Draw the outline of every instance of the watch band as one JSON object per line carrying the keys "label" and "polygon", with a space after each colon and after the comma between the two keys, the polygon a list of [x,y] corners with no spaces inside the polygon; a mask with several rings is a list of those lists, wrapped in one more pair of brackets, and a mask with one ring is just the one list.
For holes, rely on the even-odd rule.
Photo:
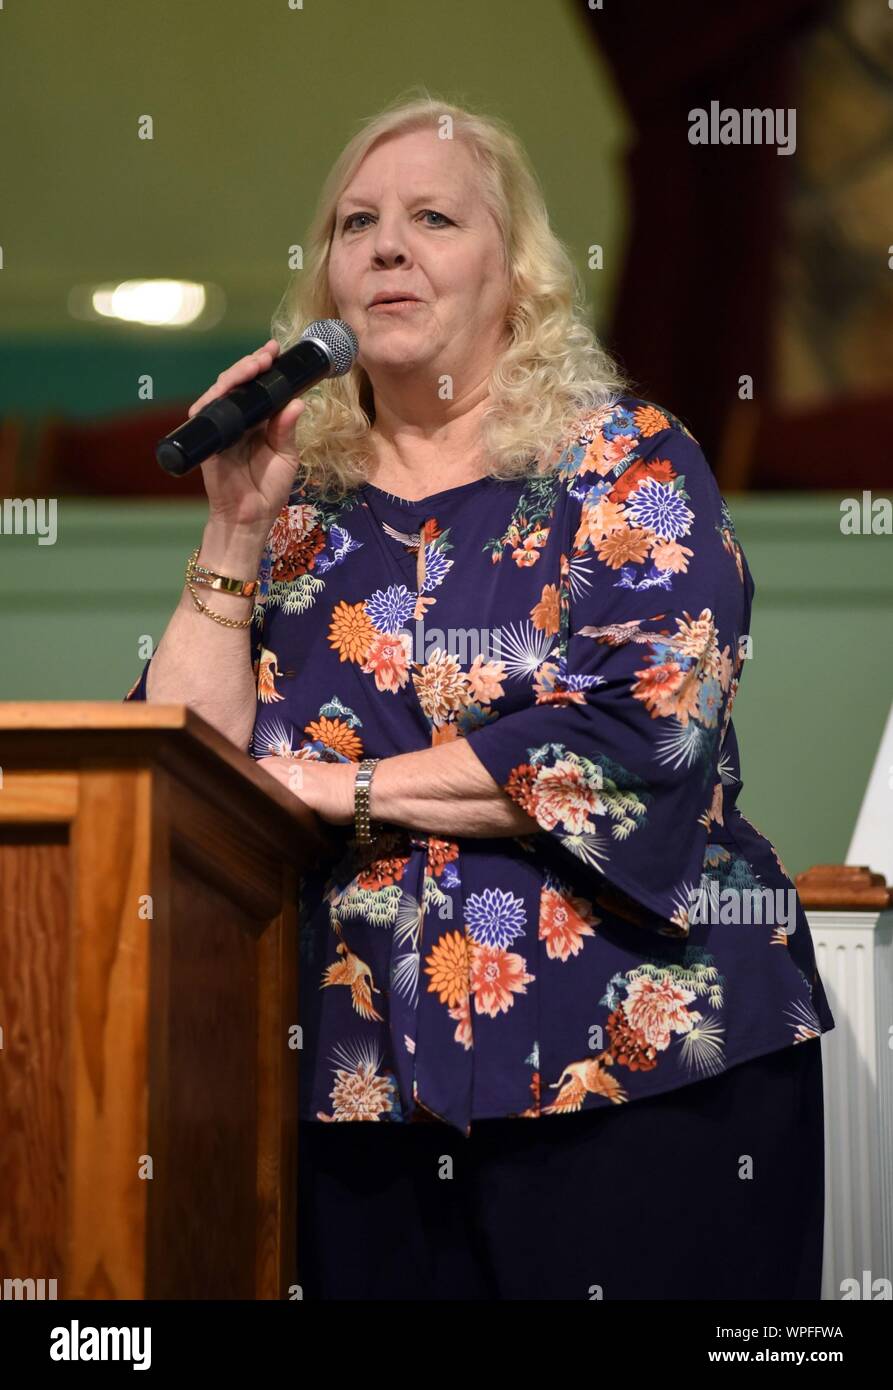
{"label": "watch band", "polygon": [[378,826],[370,819],[370,787],[375,768],[380,760],[379,758],[367,758],[360,763],[355,780],[354,815],[355,832],[357,843],[361,845],[371,845],[378,836]]}

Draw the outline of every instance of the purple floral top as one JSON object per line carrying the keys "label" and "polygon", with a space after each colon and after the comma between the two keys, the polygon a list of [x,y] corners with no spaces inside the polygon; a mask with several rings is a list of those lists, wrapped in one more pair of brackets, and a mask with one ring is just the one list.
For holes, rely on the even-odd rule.
{"label": "purple floral top", "polygon": [[[746,659],[754,584],[726,505],[699,445],[681,421],[654,403],[624,395],[616,405],[582,413],[546,475],[508,482],[485,478],[408,502],[367,483],[337,502],[297,487],[269,533],[252,644],[258,707],[250,753],[340,761],[393,755],[466,738],[488,772],[540,827],[530,836],[445,839],[392,828],[370,851],[360,852],[349,828],[334,830],[337,856],[303,878],[301,909],[301,1117],[320,1121],[444,1119],[467,1134],[476,1118],[545,1116],[631,1101],[682,1086],[834,1028],[804,912],[775,849],[735,806],[742,783],[731,711]],[[144,699],[147,664],[127,698]]]}

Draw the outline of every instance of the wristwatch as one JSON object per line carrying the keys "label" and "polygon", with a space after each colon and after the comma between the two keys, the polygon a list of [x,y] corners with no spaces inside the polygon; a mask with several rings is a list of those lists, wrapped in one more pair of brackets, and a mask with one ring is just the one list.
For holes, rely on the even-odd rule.
{"label": "wristwatch", "polygon": [[380,758],[367,758],[360,763],[355,780],[354,815],[356,843],[365,846],[373,844],[379,835],[380,827],[370,819],[370,789],[373,774]]}

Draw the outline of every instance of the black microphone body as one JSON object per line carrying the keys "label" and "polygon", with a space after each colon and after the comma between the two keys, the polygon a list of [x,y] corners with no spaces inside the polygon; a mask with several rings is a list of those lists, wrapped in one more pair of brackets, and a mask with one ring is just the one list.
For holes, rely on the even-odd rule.
{"label": "black microphone body", "polygon": [[322,320],[310,325],[298,342],[276,358],[270,368],[251,380],[240,384],[207,405],[161,440],[156,447],[156,458],[161,467],[172,476],[181,477],[215,454],[233,445],[248,431],[281,410],[294,396],[302,394],[329,375],[343,375],[351,366],[359,348],[352,328],[338,320]]}

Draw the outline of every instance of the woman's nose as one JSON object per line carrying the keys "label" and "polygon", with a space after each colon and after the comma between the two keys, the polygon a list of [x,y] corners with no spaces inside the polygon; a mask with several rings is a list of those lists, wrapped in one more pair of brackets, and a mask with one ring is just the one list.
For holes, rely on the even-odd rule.
{"label": "woman's nose", "polygon": [[375,258],[383,263],[401,263],[406,260],[408,254],[405,240],[399,228],[392,219],[382,218],[378,223],[373,241],[373,247]]}

